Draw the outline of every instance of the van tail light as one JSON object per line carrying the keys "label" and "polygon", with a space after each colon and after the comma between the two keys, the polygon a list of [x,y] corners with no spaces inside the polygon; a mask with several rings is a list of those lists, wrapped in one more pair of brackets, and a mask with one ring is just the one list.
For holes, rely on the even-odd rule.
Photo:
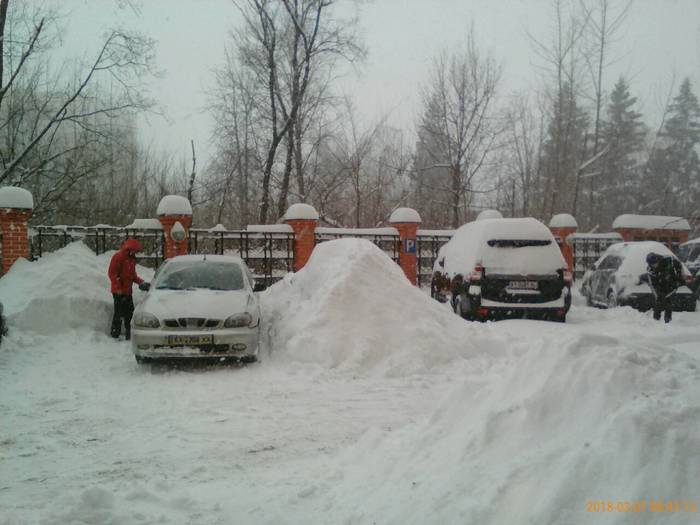
{"label": "van tail light", "polygon": [[483,271],[483,267],[480,265],[476,265],[473,270],[469,275],[469,280],[473,282],[476,281],[480,281],[482,277]]}
{"label": "van tail light", "polygon": [[566,283],[570,285],[572,283],[573,279],[573,275],[571,271],[567,269],[563,269],[563,279]]}

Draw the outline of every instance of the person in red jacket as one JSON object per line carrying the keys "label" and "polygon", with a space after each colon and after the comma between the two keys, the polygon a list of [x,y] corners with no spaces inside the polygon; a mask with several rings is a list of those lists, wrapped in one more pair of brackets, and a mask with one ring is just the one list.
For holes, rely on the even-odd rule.
{"label": "person in red jacket", "polygon": [[136,272],[136,254],[141,248],[141,243],[135,239],[127,239],[122,245],[119,251],[115,253],[110,262],[108,273],[111,283],[111,290],[114,300],[114,311],[111,329],[111,336],[116,339],[121,335],[122,318],[124,322],[126,340],[130,340],[130,324],[134,309],[132,294],[132,287],[134,283],[138,284],[140,289],[145,291],[149,289],[149,284],[139,277]]}

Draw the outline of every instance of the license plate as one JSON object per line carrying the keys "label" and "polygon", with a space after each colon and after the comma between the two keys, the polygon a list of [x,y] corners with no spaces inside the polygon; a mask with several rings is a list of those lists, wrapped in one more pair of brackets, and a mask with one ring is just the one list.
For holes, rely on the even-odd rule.
{"label": "license plate", "polygon": [[203,344],[213,344],[213,335],[172,335],[168,337],[168,344],[172,346],[202,345]]}
{"label": "license plate", "polygon": [[508,288],[514,289],[529,290],[538,290],[538,281],[509,281]]}

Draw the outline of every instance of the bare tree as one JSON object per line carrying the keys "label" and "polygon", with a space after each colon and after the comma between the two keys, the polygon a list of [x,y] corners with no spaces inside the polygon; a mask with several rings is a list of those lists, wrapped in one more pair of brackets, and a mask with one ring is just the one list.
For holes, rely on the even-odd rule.
{"label": "bare tree", "polygon": [[423,91],[423,114],[419,124],[419,146],[426,150],[429,164],[417,167],[418,171],[433,167],[446,169],[448,173],[448,185],[439,189],[448,192],[452,227],[458,227],[465,215],[461,211],[463,202],[467,206],[469,196],[474,190],[475,177],[480,174],[489,156],[493,151],[499,130],[497,125],[494,104],[501,68],[490,55],[481,53],[475,43],[473,31],[471,31],[464,52],[450,55],[443,53],[434,61],[429,82]]}

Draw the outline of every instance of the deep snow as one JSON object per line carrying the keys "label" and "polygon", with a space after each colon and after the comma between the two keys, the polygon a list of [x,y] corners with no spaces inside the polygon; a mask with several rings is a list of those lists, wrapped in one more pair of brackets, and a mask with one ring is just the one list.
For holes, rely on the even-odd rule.
{"label": "deep snow", "polygon": [[136,366],[128,344],[106,337],[110,302],[106,272],[109,255],[97,257],[78,243],[33,263],[21,263],[0,280],[0,298],[5,304],[12,330],[0,350],[0,524],[126,523],[477,523],[695,523],[698,514],[587,514],[586,500],[700,499],[700,314],[677,313],[671,326],[652,322],[649,316],[626,308],[609,311],[573,306],[566,325],[533,321],[510,321],[482,324],[464,322],[408,283],[396,265],[378,249],[365,241],[341,240],[319,244],[306,268],[262,294],[267,349],[260,363],[247,367],[180,371]]}

